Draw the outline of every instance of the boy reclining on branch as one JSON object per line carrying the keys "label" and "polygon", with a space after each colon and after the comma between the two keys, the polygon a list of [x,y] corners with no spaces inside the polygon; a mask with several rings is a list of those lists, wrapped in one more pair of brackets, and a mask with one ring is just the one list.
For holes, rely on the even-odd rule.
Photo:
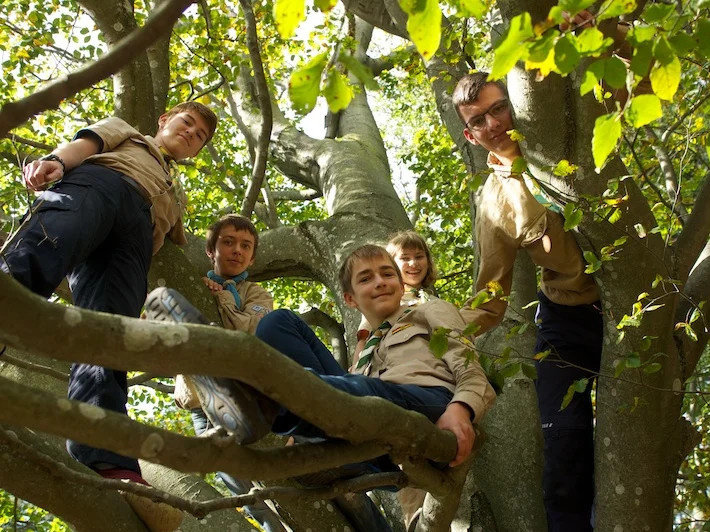
{"label": "boy reclining on branch", "polygon": [[[438,326],[460,331],[466,326],[454,305],[436,299],[411,309],[400,305],[404,288],[400,271],[387,251],[379,246],[366,245],[357,249],[346,258],[340,270],[340,280],[346,304],[361,311],[371,324],[379,324],[367,341],[354,374],[347,373],[305,323],[291,311],[282,309],[274,311],[262,318],[255,333],[257,337],[307,369],[332,386],[351,395],[381,397],[403,408],[421,413],[440,428],[455,433],[458,449],[451,466],[460,465],[471,453],[475,436],[472,424],[481,420],[494,401],[495,394],[478,362],[464,357],[467,347],[456,339],[450,337],[447,352],[438,359],[429,350],[430,335]],[[258,440],[269,432],[310,437],[328,437],[322,430],[300,418],[249,386],[234,379],[193,376],[192,380],[206,414],[214,424],[230,430],[241,444]],[[176,322],[206,323],[199,311],[172,289],[158,288],[148,297],[147,317],[169,315]],[[370,464],[372,472],[387,467],[387,460],[378,460]]]}

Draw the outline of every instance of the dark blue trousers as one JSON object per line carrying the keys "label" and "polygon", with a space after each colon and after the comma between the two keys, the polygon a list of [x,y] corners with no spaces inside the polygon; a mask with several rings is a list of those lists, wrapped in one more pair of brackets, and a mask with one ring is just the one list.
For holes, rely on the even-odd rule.
{"label": "dark blue trousers", "polygon": [[[152,255],[152,223],[149,203],[118,173],[103,166],[84,164],[68,172],[61,181],[45,192],[36,200],[0,261],[0,269],[37,294],[48,298],[65,276],[69,279],[75,306],[138,318],[147,293],[147,276]],[[127,387],[125,372],[83,364],[74,364],[71,369],[68,397],[121,413],[126,413]],[[71,455],[87,466],[103,463],[139,471],[138,461],[108,451],[97,449],[69,440],[66,445]]]}
{"label": "dark blue trousers", "polygon": [[[591,522],[594,493],[594,466],[593,415],[591,399],[592,377],[599,371],[602,345],[603,324],[599,305],[564,306],[550,301],[543,293],[539,293],[539,305],[536,320],[538,324],[536,352],[551,350],[549,357],[537,365],[538,376],[536,386],[544,439],[544,452],[543,489],[549,532],[585,532],[593,530]],[[584,393],[575,393],[569,405],[560,411],[563,399],[572,382],[583,378],[591,379]]]}
{"label": "dark blue trousers", "polygon": [[[304,321],[290,310],[280,309],[268,314],[259,322],[255,334],[260,339],[295,361],[335,388],[355,396],[374,396],[383,398],[403,408],[421,413],[435,423],[443,413],[454,395],[444,387],[425,387],[407,384],[397,384],[366,376],[349,374],[337,364],[333,356]],[[274,421],[273,431],[282,434],[290,434],[308,437],[326,437],[325,432],[284,409]]]}

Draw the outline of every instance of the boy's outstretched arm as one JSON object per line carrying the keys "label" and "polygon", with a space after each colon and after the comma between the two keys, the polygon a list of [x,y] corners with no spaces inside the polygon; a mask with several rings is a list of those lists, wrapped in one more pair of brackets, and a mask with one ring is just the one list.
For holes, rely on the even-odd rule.
{"label": "boy's outstretched arm", "polygon": [[449,404],[445,411],[437,421],[436,426],[441,429],[453,432],[457,440],[457,453],[455,458],[449,464],[450,467],[458,466],[466,460],[472,451],[475,440],[475,433],[472,423],[471,418],[473,414],[469,406],[463,403],[454,401]]}
{"label": "boy's outstretched arm", "polygon": [[51,154],[59,158],[62,162],[55,160],[46,160],[38,159],[23,167],[23,177],[27,188],[35,191],[44,189],[47,185],[62,178],[64,173],[81,164],[86,158],[99,152],[100,148],[98,139],[90,137],[82,137],[54,150]]}

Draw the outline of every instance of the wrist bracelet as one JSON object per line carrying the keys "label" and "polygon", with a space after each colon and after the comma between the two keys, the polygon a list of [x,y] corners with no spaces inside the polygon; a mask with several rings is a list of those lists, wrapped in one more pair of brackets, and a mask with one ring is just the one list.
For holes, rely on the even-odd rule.
{"label": "wrist bracelet", "polygon": [[62,158],[55,154],[49,154],[38,159],[41,161],[55,161],[61,164],[62,168],[62,172],[65,173],[66,171],[66,166]]}

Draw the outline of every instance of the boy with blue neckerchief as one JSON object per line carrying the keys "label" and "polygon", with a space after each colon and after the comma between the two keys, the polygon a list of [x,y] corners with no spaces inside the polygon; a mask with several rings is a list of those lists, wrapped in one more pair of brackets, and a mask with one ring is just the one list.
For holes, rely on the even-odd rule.
{"label": "boy with blue neckerchief", "polygon": [[[206,252],[214,266],[202,280],[215,296],[222,324],[226,329],[246,331],[253,334],[260,319],[273,309],[273,298],[266,290],[257,284],[246,280],[248,276],[247,268],[253,264],[258,246],[258,233],[250,220],[243,216],[231,214],[221,218],[208,229],[206,243]],[[210,424],[200,406],[199,400],[188,382],[181,376],[177,376],[175,390],[175,401],[181,407],[190,410],[196,434],[201,434],[209,428]],[[281,532],[285,530],[276,515],[262,502],[244,508],[268,532]],[[251,482],[238,479],[224,473],[217,474],[234,494],[246,493],[253,487]]]}

